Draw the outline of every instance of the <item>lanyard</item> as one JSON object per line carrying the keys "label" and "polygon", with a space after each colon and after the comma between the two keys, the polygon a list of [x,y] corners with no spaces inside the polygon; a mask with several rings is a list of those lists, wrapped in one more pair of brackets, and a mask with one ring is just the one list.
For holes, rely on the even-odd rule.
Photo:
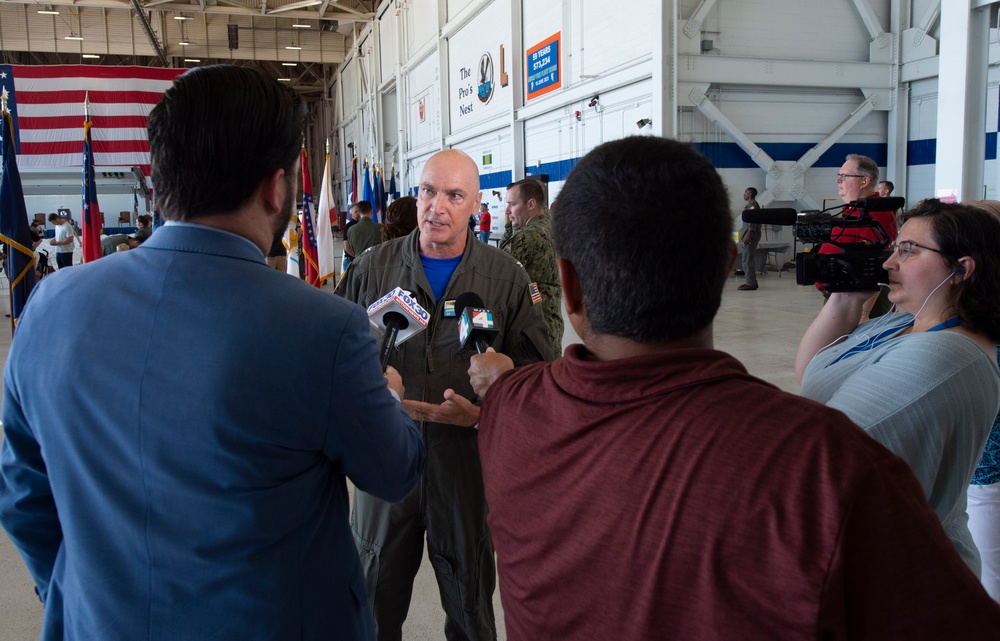
{"label": "lanyard", "polygon": [[[915,319],[911,318],[905,322],[887,327],[875,335],[867,338],[857,345],[847,350],[828,365],[832,365],[858,353],[870,350],[889,339],[898,332],[913,325]],[[958,317],[953,317],[925,331],[930,332],[938,331],[958,326],[960,323]]]}

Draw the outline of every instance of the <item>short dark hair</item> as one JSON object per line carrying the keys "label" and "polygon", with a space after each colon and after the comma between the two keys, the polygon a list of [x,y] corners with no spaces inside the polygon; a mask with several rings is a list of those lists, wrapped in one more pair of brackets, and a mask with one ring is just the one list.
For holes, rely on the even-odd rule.
{"label": "short dark hair", "polygon": [[367,216],[372,214],[372,205],[369,201],[365,200],[356,201],[353,206],[357,207],[359,215],[363,215]]}
{"label": "short dark hair", "polygon": [[758,190],[756,188],[752,187],[747,187],[745,191],[747,191],[751,192],[752,198],[756,198],[758,194]]}
{"label": "short dark hair", "polygon": [[545,207],[545,194],[541,185],[537,180],[530,178],[526,178],[509,184],[507,188],[508,191],[514,188],[518,189],[518,195],[521,201],[525,203],[533,198],[540,207]]}
{"label": "short dark hair", "polygon": [[61,218],[60,214],[54,213],[50,213],[48,216],[48,220],[49,222],[53,222]]}
{"label": "short dark hair", "polygon": [[381,232],[382,242],[407,235],[417,227],[417,202],[414,196],[404,196],[395,200],[388,206],[385,216],[385,220]]}
{"label": "short dark hair", "polygon": [[975,270],[955,286],[954,311],[962,327],[987,335],[991,340],[1000,342],[1000,220],[992,213],[973,205],[941,202],[937,199],[926,199],[902,215],[900,223],[919,218],[929,221],[932,236],[946,264],[953,269],[961,269],[959,258],[969,255],[975,262]]}
{"label": "short dark hair", "polygon": [[151,216],[144,214],[137,217],[137,223],[141,223],[147,227],[151,224]]}
{"label": "short dark hair", "polygon": [[251,67],[227,65],[212,65],[192,69],[177,78],[151,112],[148,121],[152,179],[163,216],[170,220],[188,220],[207,215],[234,211],[246,203],[264,180],[274,172],[283,168],[290,176],[299,156],[303,138],[302,131],[306,107],[293,90]]}
{"label": "short dark hair", "polygon": [[647,136],[633,136],[600,145],[578,162],[559,194],[559,207],[553,211],[554,244],[559,255],[572,264],[580,279],[587,318],[592,332],[649,343],[685,338],[710,325],[718,309],[734,251],[729,197],[719,175],[706,158],[687,143]]}
{"label": "short dark hair", "polygon": [[890,194],[894,189],[894,185],[891,181],[885,180],[878,182],[878,184],[884,184],[888,187]]}

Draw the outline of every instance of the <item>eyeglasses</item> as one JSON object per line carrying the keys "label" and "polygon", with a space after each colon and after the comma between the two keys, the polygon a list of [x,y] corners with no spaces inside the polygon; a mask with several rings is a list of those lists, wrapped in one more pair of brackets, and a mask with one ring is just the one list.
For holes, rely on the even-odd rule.
{"label": "eyeglasses", "polygon": [[900,241],[902,242],[890,244],[890,250],[895,251],[900,262],[905,262],[911,254],[914,248],[925,249],[944,255],[942,251],[938,249],[922,246],[910,241]]}
{"label": "eyeglasses", "polygon": [[864,175],[850,174],[836,174],[836,182],[842,182],[849,178],[864,178]]}

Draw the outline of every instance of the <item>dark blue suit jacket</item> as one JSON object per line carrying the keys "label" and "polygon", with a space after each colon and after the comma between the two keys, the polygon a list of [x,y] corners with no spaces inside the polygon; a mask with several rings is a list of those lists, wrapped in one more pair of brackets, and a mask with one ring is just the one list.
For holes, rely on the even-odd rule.
{"label": "dark blue suit jacket", "polygon": [[364,491],[391,501],[405,497],[422,473],[424,451],[419,432],[387,390],[365,314],[358,306],[267,267],[260,249],[239,236],[199,226],[173,225],[158,229],[143,246],[47,277],[33,294],[15,334],[4,377],[4,440],[0,465],[0,520],[25,559],[46,608],[43,639],[201,640],[374,639],[365,586],[349,524],[346,477]]}

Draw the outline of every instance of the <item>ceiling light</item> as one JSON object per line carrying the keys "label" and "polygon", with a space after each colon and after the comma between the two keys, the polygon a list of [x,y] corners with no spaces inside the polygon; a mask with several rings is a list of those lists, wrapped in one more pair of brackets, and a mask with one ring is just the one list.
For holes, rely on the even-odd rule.
{"label": "ceiling light", "polygon": [[278,81],[283,82],[291,82],[291,78],[277,78]]}
{"label": "ceiling light", "polygon": [[292,27],[295,28],[307,29],[311,28],[311,26],[307,24],[299,24],[295,23],[297,24],[292,24]]}
{"label": "ceiling light", "polygon": [[297,63],[293,62],[284,62],[283,61],[282,66],[291,67],[297,66]]}
{"label": "ceiling light", "polygon": [[185,58],[184,61],[186,62],[195,63],[199,63],[202,61],[199,59],[189,58]]}
{"label": "ceiling light", "polygon": [[285,47],[288,50],[300,50],[303,48],[302,47],[294,45],[289,45]]}
{"label": "ceiling light", "polygon": [[184,40],[179,42],[178,41],[178,45],[183,46],[188,46],[192,44],[191,42]]}
{"label": "ceiling light", "polygon": [[60,12],[50,7],[47,7],[42,9],[37,10],[37,14],[50,15],[59,15]]}
{"label": "ceiling light", "polygon": [[181,15],[180,15],[173,16],[173,19],[178,20],[192,20],[193,18],[189,16]]}
{"label": "ceiling light", "polygon": [[89,59],[99,59],[100,57],[99,55],[91,54],[82,54],[82,58]]}
{"label": "ceiling light", "polygon": [[68,36],[63,37],[65,40],[69,40],[82,41],[84,37],[75,35],[75,33],[71,32],[72,33]]}

